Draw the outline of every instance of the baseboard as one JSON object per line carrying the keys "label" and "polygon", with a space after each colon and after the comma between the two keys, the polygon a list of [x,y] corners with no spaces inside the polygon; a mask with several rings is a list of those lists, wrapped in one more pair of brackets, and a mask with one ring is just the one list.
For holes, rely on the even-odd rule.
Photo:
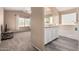
{"label": "baseboard", "polygon": [[1,39],[0,42],[1,44]]}
{"label": "baseboard", "polygon": [[51,43],[52,42],[57,40],[59,38],[54,38],[56,39],[52,40],[46,44],[45,45],[45,46]]}
{"label": "baseboard", "polygon": [[28,31],[15,31],[12,33],[17,33],[26,32],[30,32]]}
{"label": "baseboard", "polygon": [[40,49],[33,44],[31,45],[39,51],[41,51],[41,49]]}

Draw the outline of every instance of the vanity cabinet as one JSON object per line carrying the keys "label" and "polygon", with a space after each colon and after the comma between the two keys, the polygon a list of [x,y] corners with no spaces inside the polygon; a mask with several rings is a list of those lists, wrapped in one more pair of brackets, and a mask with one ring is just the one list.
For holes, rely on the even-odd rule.
{"label": "vanity cabinet", "polygon": [[46,44],[56,39],[57,37],[58,39],[58,27],[56,26],[52,27],[45,27],[44,30],[44,44]]}

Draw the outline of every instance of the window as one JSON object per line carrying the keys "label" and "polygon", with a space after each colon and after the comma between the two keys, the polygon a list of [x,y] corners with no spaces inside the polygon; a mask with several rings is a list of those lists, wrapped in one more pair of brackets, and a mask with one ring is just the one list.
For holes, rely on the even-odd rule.
{"label": "window", "polygon": [[31,25],[30,22],[31,22],[30,18],[25,18],[25,26],[30,26]]}
{"label": "window", "polygon": [[16,21],[17,25],[17,27],[21,27],[30,26],[30,20],[31,22],[30,18],[26,18],[18,17]]}
{"label": "window", "polygon": [[24,27],[24,18],[18,18],[17,23],[18,27]]}
{"label": "window", "polygon": [[53,17],[52,16],[48,16],[44,18],[44,22],[46,26],[47,25],[53,24]]}
{"label": "window", "polygon": [[70,13],[72,14],[68,14],[62,15],[62,25],[74,25],[76,21],[76,13]]}

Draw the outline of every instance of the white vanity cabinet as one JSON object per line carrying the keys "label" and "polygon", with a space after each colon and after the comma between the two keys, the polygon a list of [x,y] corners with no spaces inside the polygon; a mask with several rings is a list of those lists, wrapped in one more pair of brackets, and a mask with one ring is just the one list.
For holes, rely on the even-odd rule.
{"label": "white vanity cabinet", "polygon": [[50,42],[58,37],[58,27],[54,27],[56,26],[52,27],[45,27],[44,30],[44,44],[46,44]]}

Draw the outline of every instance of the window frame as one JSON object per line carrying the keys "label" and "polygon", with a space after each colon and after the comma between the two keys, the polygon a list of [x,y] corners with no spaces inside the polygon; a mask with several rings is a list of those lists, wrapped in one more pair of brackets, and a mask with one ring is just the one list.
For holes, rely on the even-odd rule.
{"label": "window frame", "polygon": [[[51,15],[47,16],[45,16],[44,19],[44,24],[46,24],[45,18],[46,19],[47,18],[49,20],[48,23],[49,24],[53,24],[53,16]],[[52,17],[52,23],[51,22],[50,17]]]}
{"label": "window frame", "polygon": [[[16,19],[16,27],[21,28],[19,27],[28,27],[28,24],[27,26],[25,24],[25,20],[29,18],[25,18],[23,17],[17,16]],[[23,26],[20,26],[18,22],[19,22],[18,19],[20,18],[24,18],[23,22],[24,21],[23,25],[24,24]],[[31,24],[31,19],[29,17],[30,22]],[[31,25],[32,24],[29,25],[30,27]]]}
{"label": "window frame", "polygon": [[[61,14],[61,25],[75,25],[75,24],[77,21],[77,12],[73,12],[73,13]],[[63,15],[68,15],[66,14],[70,15],[75,14],[75,22],[72,23],[74,24],[63,24],[63,20],[62,22],[63,18],[62,20]],[[73,19],[73,21],[74,21],[74,20]]]}

